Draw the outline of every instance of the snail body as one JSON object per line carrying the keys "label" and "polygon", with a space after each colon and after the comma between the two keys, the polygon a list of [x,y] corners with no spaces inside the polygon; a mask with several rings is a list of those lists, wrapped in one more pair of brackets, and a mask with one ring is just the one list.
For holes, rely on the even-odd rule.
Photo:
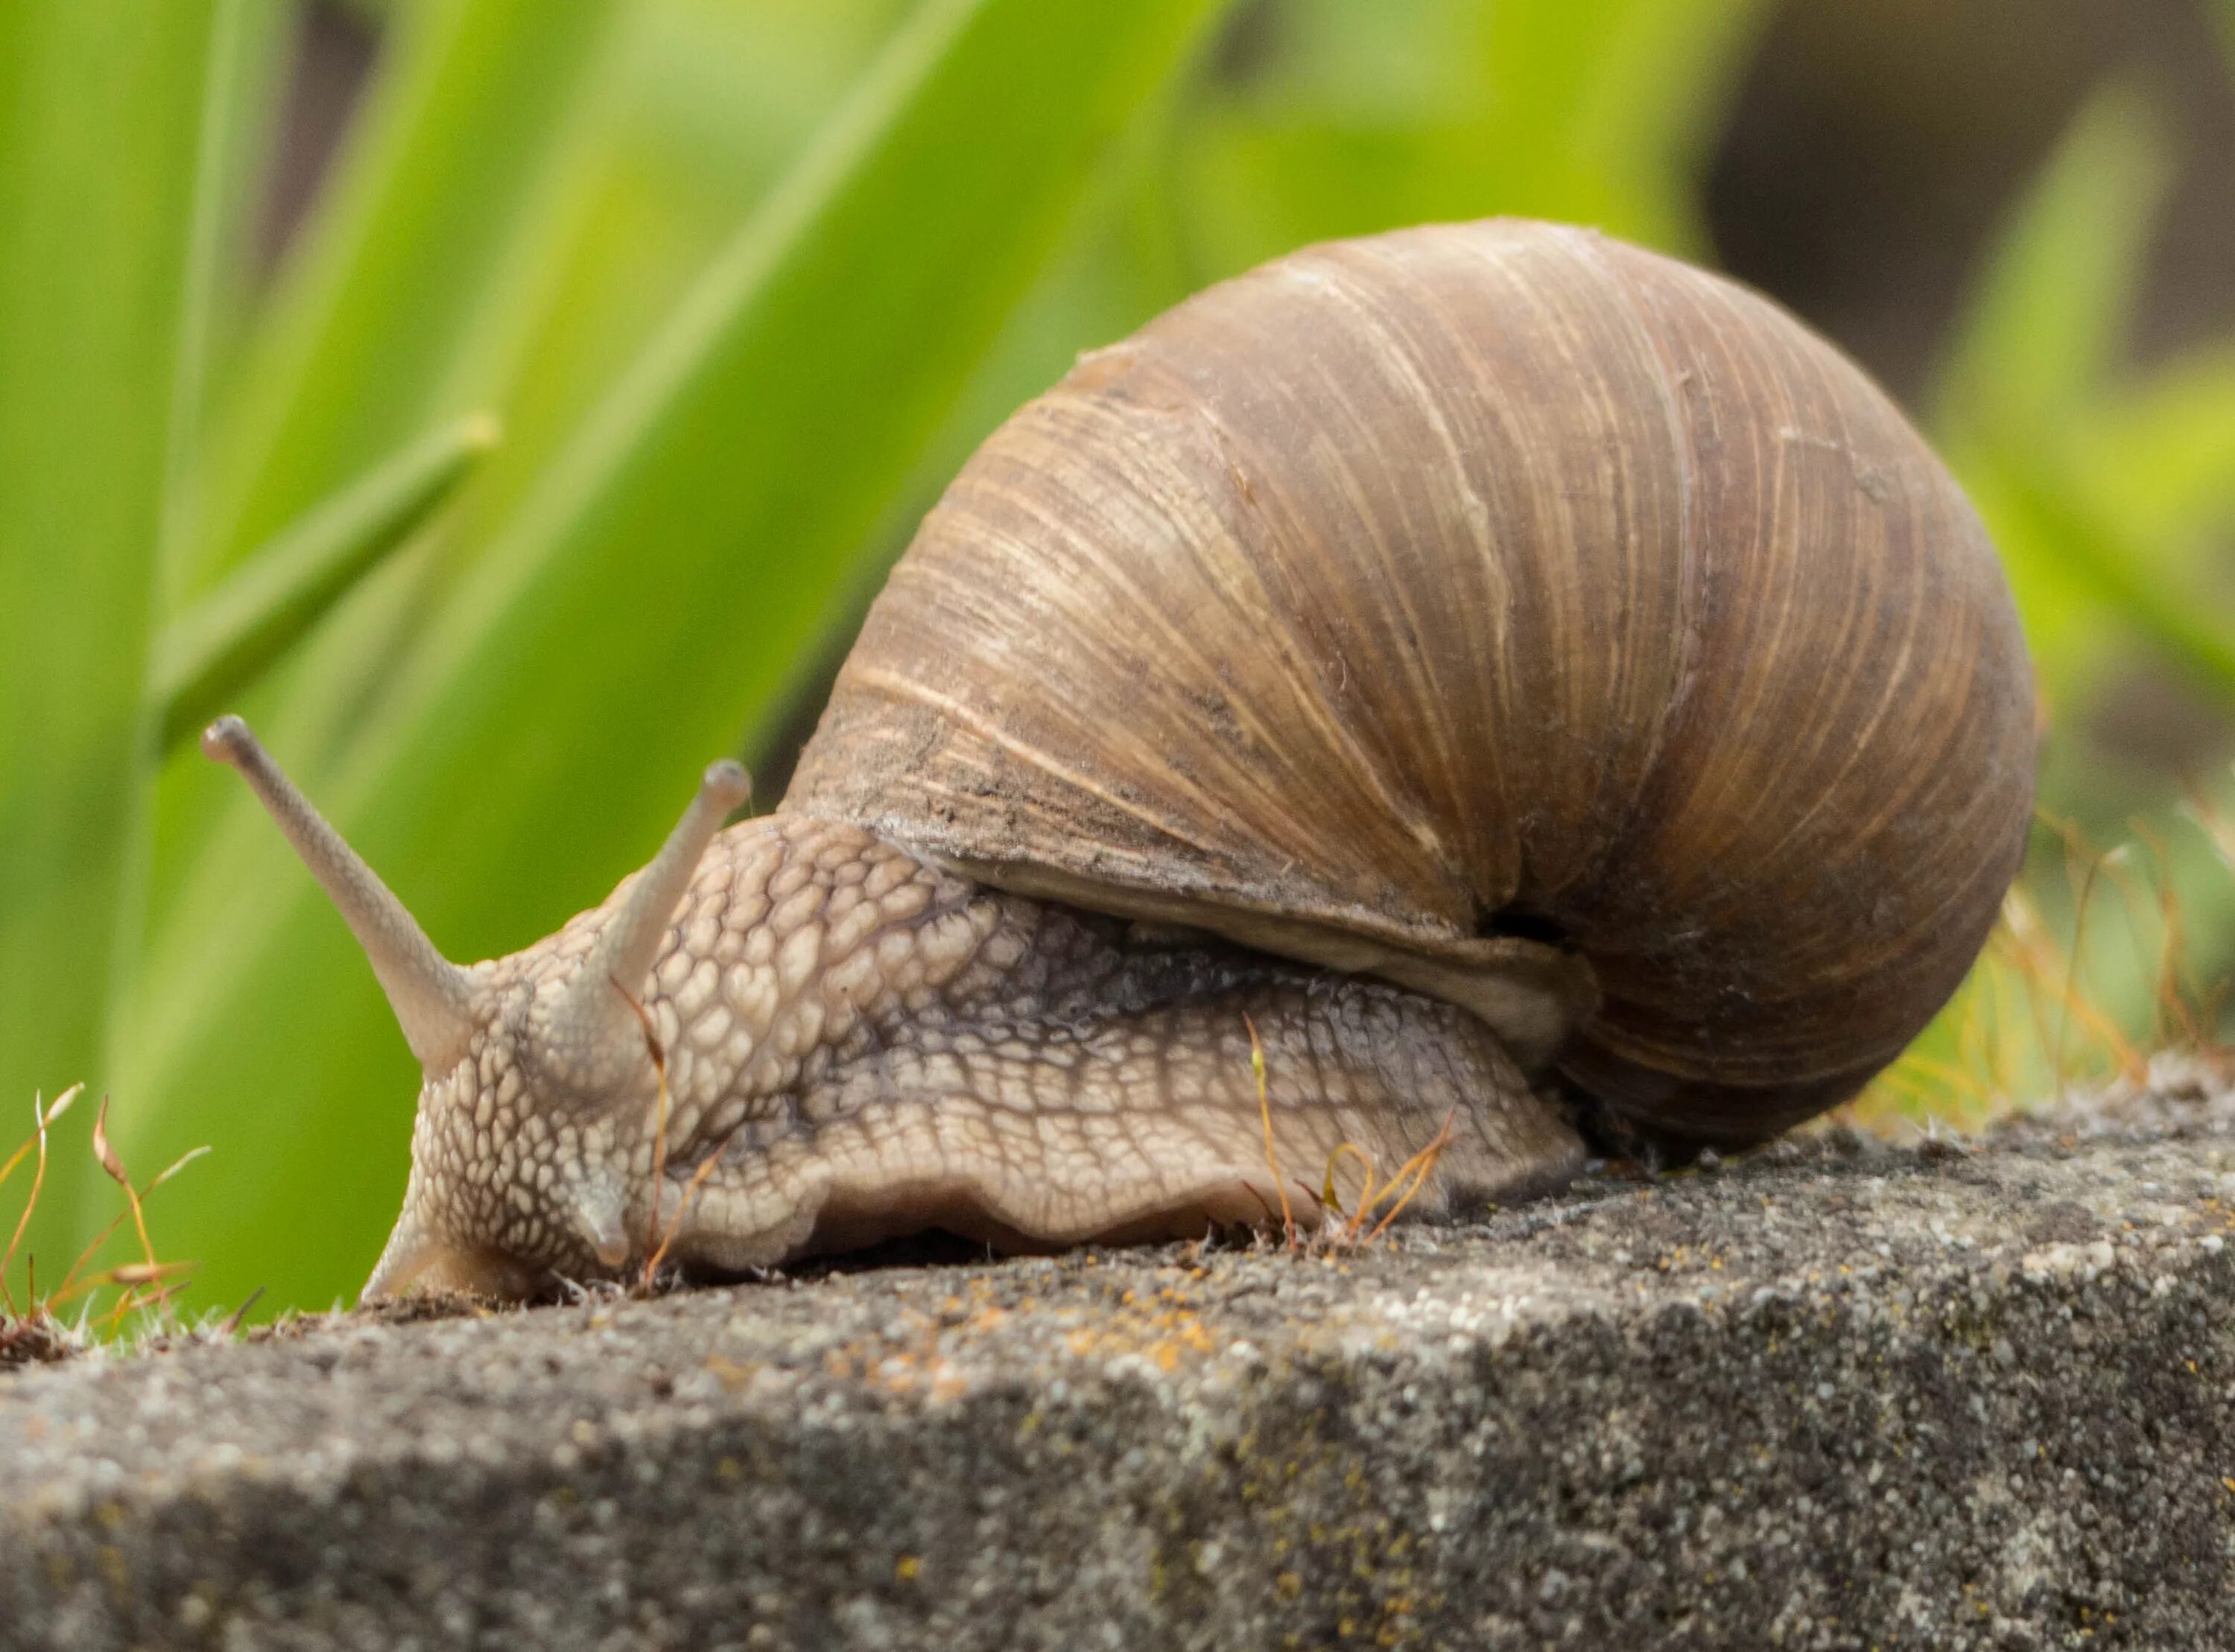
{"label": "snail body", "polygon": [[429,1283],[508,1291],[639,1263],[669,1231],[674,1260],[726,1270],[934,1225],[1017,1246],[1150,1236],[1259,1218],[1328,1165],[1395,1166],[1452,1126],[1419,1208],[1432,1211],[1556,1183],[1582,1162],[1583,1126],[1685,1144],[1755,1140],[1852,1094],[1923,1027],[1972,962],[2015,869],[2031,806],[2031,692],[2022,640],[1994,553],[1956,484],[1860,370],[1773,305],[1725,280],[1583,231],[1493,220],[1312,247],[1196,296],[1078,367],[988,438],[929,516],[873,608],[778,812],[718,834],[743,777],[718,765],[656,862],[545,944],[471,970],[449,964],[233,722],[206,742],[248,774],[364,941],[426,1071],[405,1211],[368,1293]]}

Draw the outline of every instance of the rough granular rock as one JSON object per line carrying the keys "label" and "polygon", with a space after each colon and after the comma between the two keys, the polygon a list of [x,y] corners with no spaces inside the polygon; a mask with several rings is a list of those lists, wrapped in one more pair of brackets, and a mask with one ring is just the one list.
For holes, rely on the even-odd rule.
{"label": "rough granular rock", "polygon": [[261,1341],[0,1375],[0,1643],[28,1647],[976,1647],[2206,1648],[2233,1645],[2235,1134],[2203,1113],[2139,1135],[2008,1132],[1983,1146],[1892,1150],[1840,1133],[1648,1185],[1603,1177],[1472,1228],[1410,1231],[1395,1244],[1326,1256],[1178,1249],[834,1273],[803,1280],[406,1325],[339,1316]]}

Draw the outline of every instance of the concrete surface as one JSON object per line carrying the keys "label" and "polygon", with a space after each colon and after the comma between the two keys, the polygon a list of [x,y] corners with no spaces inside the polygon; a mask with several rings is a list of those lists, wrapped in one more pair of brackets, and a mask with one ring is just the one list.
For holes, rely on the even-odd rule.
{"label": "concrete surface", "polygon": [[2235,1646],[2234,1129],[2225,1104],[2175,1100],[2127,1112],[2111,1133],[2028,1127],[1972,1149],[1885,1147],[1840,1133],[1648,1185],[1608,1176],[1467,1230],[1411,1231],[1395,1247],[1327,1256],[1183,1249],[875,1270],[432,1323],[321,1321],[259,1342],[21,1369],[0,1376],[0,1645],[31,1647],[1227,1647],[1985,1648]]}

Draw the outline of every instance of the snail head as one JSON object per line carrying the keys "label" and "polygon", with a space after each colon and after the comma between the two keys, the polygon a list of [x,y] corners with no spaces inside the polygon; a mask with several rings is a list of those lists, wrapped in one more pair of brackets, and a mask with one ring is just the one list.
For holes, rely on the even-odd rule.
{"label": "snail head", "polygon": [[657,1039],[638,1005],[656,955],[711,839],[750,788],[736,762],[715,762],[661,851],[609,903],[520,954],[465,967],[444,958],[398,898],[294,786],[239,716],[224,716],[203,734],[204,753],[240,772],[345,920],[366,954],[423,1074],[403,1209],[363,1295],[369,1302],[415,1290],[459,1290],[503,1297],[527,1296],[552,1277],[613,1276],[639,1257],[660,1212],[635,1210],[654,1178],[660,1056]]}

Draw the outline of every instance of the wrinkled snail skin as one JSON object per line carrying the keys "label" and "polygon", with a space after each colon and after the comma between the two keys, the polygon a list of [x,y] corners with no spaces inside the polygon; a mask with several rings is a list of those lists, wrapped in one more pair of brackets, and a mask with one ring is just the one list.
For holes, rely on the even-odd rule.
{"label": "wrinkled snail skin", "polygon": [[686,1267],[732,1270],[936,1226],[1013,1249],[1192,1232],[1290,1208],[1308,1223],[1330,1168],[1344,1203],[1450,1131],[1414,1211],[1453,1211],[1558,1184],[1583,1162],[1584,1127],[1675,1146],[1753,1141],[1851,1094],[1925,1024],[1976,957],[2015,868],[2030,811],[2033,696],[2021,635],[1994,553],[1957,486],[1887,399],[1845,359],[1770,303],[1725,280],[1583,231],[1492,220],[1311,247],[1196,296],[1078,367],[987,439],[930,514],[872,610],[777,814],[718,830],[744,791],[734,765],[717,765],[656,860],[552,938],[493,963],[453,966],[233,719],[204,742],[248,778],[363,942],[425,1072],[405,1208],[366,1295],[439,1286],[522,1296],[559,1277],[624,1277],[659,1250]]}
{"label": "wrinkled snail skin", "polygon": [[[517,1296],[551,1276],[585,1279],[638,1269],[672,1227],[671,1260],[731,1271],[937,1226],[1011,1249],[1201,1234],[1210,1223],[1260,1222],[1281,1206],[1262,1134],[1269,1115],[1293,1204],[1306,1207],[1339,1143],[1353,1143],[1389,1173],[1453,1121],[1427,1209],[1557,1185],[1581,1162],[1581,1142],[1529,1089],[1489,1030],[1460,1010],[1376,982],[1326,976],[1236,949],[1138,943],[1121,923],[1002,894],[947,874],[852,827],[774,817],[731,828],[707,848],[640,998],[662,1048],[670,1084],[659,1210],[653,1211],[658,1078],[639,1033],[626,1081],[587,1094],[547,1061],[542,1010],[570,990],[628,889],[538,947],[483,968],[480,1023],[463,1057],[423,1091],[405,1212],[368,1294],[436,1284]],[[1248,1036],[1254,1024],[1272,1078],[1261,1116]],[[1355,1195],[1357,1165],[1346,1154],[1340,1184]]]}
{"label": "wrinkled snail skin", "polygon": [[[205,734],[205,749],[248,778],[358,935],[424,1068],[403,1210],[364,1294],[369,1300],[433,1288],[520,1298],[572,1280],[632,1277],[656,1255],[686,1268],[732,1271],[937,1226],[1012,1249],[1189,1235],[1294,1207],[1308,1225],[1327,1174],[1353,1210],[1369,1165],[1383,1182],[1432,1141],[1443,1145],[1413,1208],[1432,1213],[1559,1185],[1583,1162],[1583,1141],[1532,1090],[1497,1036],[1464,1009],[1386,984],[991,890],[853,826],[781,814],[716,831],[744,792],[735,765],[716,764],[655,861],[551,937],[508,957],[462,968],[442,959],[395,898],[292,785],[237,717]],[[1253,1070],[1253,1032],[1269,1077],[1261,1098]]]}

